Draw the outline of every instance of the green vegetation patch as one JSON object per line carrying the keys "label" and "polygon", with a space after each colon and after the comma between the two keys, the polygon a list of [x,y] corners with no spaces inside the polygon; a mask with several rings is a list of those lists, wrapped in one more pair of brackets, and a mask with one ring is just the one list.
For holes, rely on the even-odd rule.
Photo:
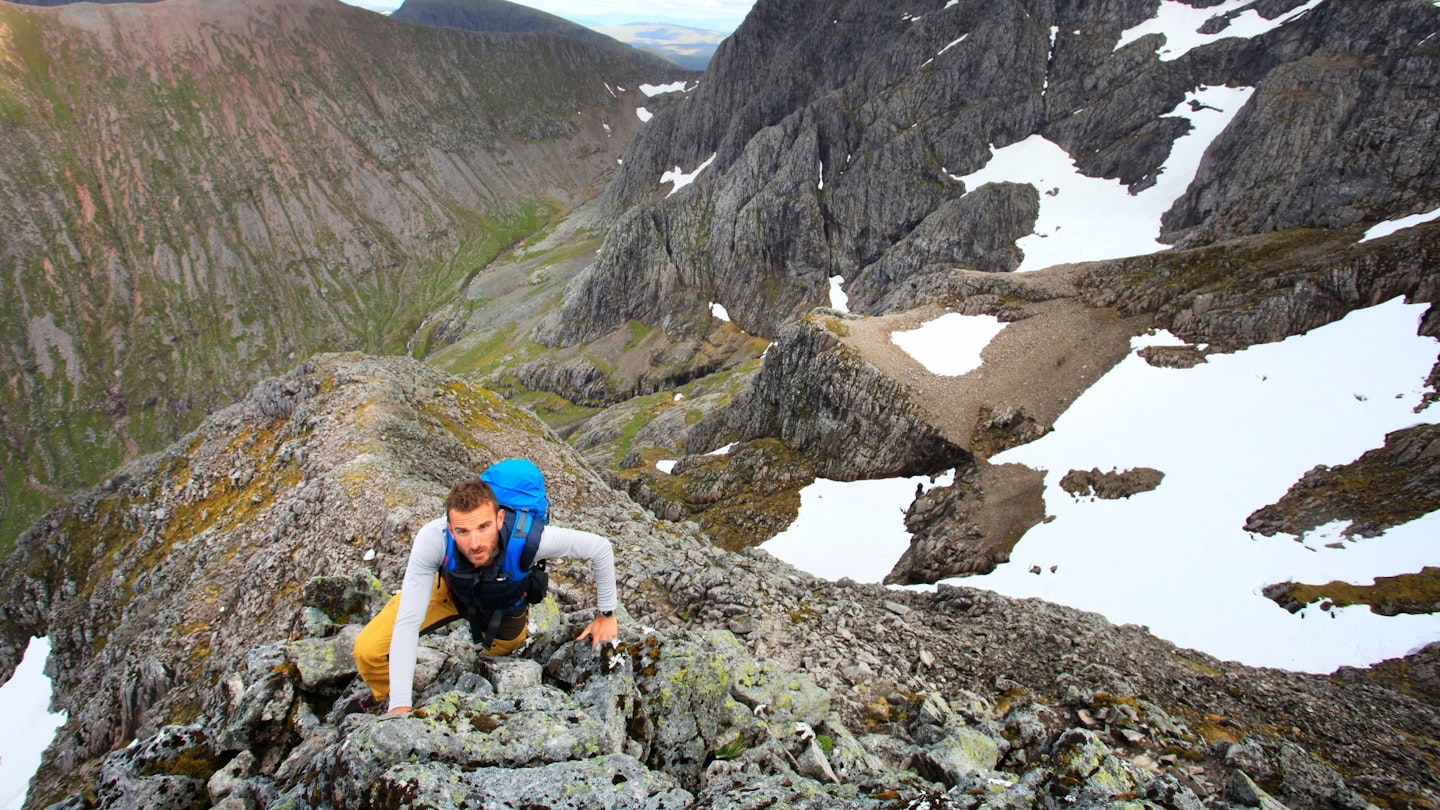
{"label": "green vegetation patch", "polygon": [[1312,585],[1288,582],[1265,589],[1265,595],[1295,613],[1304,606],[1318,604],[1321,610],[1358,605],[1369,605],[1374,613],[1390,616],[1401,614],[1428,614],[1440,612],[1440,567],[1426,566],[1418,573],[1376,578],[1372,585],[1356,585],[1336,580],[1323,585]]}
{"label": "green vegetation patch", "polygon": [[789,526],[798,515],[801,489],[815,480],[813,470],[803,456],[789,449],[777,439],[766,438],[737,445],[728,454],[704,457],[697,464],[668,475],[655,471],[648,453],[646,466],[619,472],[632,491],[643,504],[659,500],[674,504],[699,525],[714,545],[734,551],[761,544]]}

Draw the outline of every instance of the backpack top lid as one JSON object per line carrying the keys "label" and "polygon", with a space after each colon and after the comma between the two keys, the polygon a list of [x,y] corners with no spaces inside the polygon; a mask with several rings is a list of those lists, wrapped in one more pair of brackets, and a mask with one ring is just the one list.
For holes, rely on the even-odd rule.
{"label": "backpack top lid", "polygon": [[537,465],[527,459],[509,459],[492,464],[478,478],[490,486],[500,504],[517,512],[528,511],[543,521],[548,520],[548,499],[543,475]]}

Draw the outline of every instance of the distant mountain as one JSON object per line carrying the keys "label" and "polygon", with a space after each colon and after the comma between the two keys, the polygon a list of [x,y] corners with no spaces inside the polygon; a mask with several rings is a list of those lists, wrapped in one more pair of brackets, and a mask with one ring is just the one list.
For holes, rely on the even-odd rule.
{"label": "distant mountain", "polygon": [[580,40],[601,48],[646,59],[653,59],[652,55],[633,49],[616,39],[560,17],[525,6],[503,0],[406,0],[403,4],[390,15],[394,19],[426,25],[452,27],[467,31],[497,33],[528,33],[549,32]]}
{"label": "distant mountain", "polygon": [[258,0],[242,3],[169,0],[155,4],[77,4],[45,8],[0,3],[0,257],[0,302],[0,535],[0,549],[64,491],[99,480],[123,460],[164,445],[263,376],[287,368],[319,349],[404,353],[422,321],[497,254],[589,196],[615,169],[618,152],[641,124],[634,109],[648,100],[632,87],[689,74],[625,47],[548,34],[483,34],[405,24],[331,0]]}
{"label": "distant mountain", "polygon": [[696,70],[706,69],[717,48],[727,35],[723,32],[662,23],[634,23],[622,26],[601,27],[597,30],[620,41],[662,56],[684,67]]}
{"label": "distant mountain", "polygon": [[78,2],[94,2],[104,4],[109,4],[131,2],[138,2],[142,3],[151,2],[162,2],[162,0],[8,0],[19,5],[44,6],[55,6],[72,4]]}

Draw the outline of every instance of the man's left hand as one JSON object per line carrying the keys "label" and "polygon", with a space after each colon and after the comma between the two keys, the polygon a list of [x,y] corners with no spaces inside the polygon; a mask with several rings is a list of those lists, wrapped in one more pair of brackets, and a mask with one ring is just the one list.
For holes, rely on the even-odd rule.
{"label": "man's left hand", "polygon": [[589,637],[592,644],[592,649],[600,647],[603,643],[615,641],[618,637],[618,621],[616,617],[597,616],[577,637],[576,641],[581,641]]}

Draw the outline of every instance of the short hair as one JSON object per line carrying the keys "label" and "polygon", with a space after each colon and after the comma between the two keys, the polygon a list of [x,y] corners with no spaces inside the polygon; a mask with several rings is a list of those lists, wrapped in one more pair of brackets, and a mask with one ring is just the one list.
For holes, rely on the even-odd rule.
{"label": "short hair", "polygon": [[479,480],[472,479],[461,482],[453,487],[445,499],[447,519],[452,511],[462,513],[469,512],[486,505],[498,508],[498,500],[489,485]]}

